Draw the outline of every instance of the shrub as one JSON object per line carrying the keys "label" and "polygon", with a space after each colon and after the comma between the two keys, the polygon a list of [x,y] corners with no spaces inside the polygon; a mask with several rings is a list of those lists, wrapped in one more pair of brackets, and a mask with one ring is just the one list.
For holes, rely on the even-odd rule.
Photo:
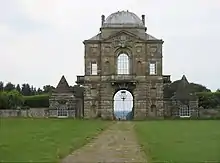
{"label": "shrub", "polygon": [[47,95],[42,95],[28,96],[24,96],[24,106],[27,106],[31,108],[36,108],[49,107],[49,95],[45,94]]}
{"label": "shrub", "polygon": [[200,92],[198,93],[197,94],[197,95],[199,99],[199,106],[203,106],[202,107],[207,109],[210,108],[218,108],[216,107],[220,106],[220,92]]}
{"label": "shrub", "polygon": [[1,91],[0,94],[0,109],[15,109],[19,106],[22,106],[24,101],[23,97],[17,90],[13,90],[11,91],[7,91],[9,92],[3,91]]}

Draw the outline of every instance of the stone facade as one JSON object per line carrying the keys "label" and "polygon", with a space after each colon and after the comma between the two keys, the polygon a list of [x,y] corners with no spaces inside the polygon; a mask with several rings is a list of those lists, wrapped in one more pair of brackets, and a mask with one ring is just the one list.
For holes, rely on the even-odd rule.
{"label": "stone facade", "polygon": [[[196,92],[191,92],[189,83],[184,74],[181,80],[180,80],[176,91],[172,97],[170,98],[164,98],[164,112],[164,116],[169,117],[199,117],[198,98],[195,93]],[[166,91],[168,91],[167,89],[164,93],[164,97],[166,96]],[[168,85],[165,86],[169,86],[169,83]]]}
{"label": "stone facade", "polygon": [[53,91],[51,96],[49,100],[50,105],[48,110],[47,112],[48,116],[59,117],[82,117],[82,104],[81,106],[82,100],[80,99],[76,98],[73,91],[68,84],[64,76],[63,75],[55,90]]}
{"label": "stone facade", "polygon": [[[72,91],[63,75],[57,87],[50,98],[50,110],[57,110],[57,114],[64,112],[66,116],[70,116],[66,110],[71,111],[74,117],[94,118],[101,117],[104,119],[114,119],[114,94],[120,90],[128,90],[133,96],[133,104],[132,115],[134,119],[160,118],[176,116],[181,116],[186,113],[188,115],[197,113],[198,105],[198,99],[187,89],[188,81],[184,75],[176,93],[173,97],[166,98],[164,89],[170,85],[170,75],[163,75],[163,69],[162,60],[163,56],[162,51],[163,40],[155,38],[147,32],[147,28],[145,25],[145,17],[143,14],[141,19],[133,13],[128,11],[120,11],[112,14],[105,19],[105,15],[102,15],[100,33],[89,39],[84,41],[85,49],[84,59],[85,63],[85,72],[84,76],[77,76],[77,89],[73,90]],[[127,58],[124,72],[120,72],[120,56]]]}
{"label": "stone facade", "polygon": [[[93,118],[99,116],[103,117],[105,119],[113,119],[113,97],[116,91],[123,89],[130,91],[134,97],[134,119],[144,119],[147,117],[163,117],[164,110],[163,103],[163,85],[162,58],[162,50],[163,40],[157,39],[146,32],[144,15],[142,16],[142,20],[133,13],[125,11],[114,13],[105,19],[102,15],[102,25],[100,29],[100,33],[90,39],[84,41],[85,49],[85,76],[77,76],[77,83],[82,85],[85,89],[84,96],[84,118]],[[118,74],[117,71],[118,67],[117,66],[118,56],[123,53],[129,56],[129,74]],[[156,73],[152,75],[150,73],[150,66],[151,62],[155,65]],[[97,64],[97,74],[92,74],[92,63]]]}

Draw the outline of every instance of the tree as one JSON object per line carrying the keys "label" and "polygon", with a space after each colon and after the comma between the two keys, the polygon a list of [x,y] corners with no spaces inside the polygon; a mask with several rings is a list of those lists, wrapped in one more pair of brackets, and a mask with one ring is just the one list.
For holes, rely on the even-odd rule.
{"label": "tree", "polygon": [[4,91],[0,92],[0,109],[15,109],[19,106],[22,106],[24,101],[23,98],[23,97],[17,90],[13,90],[8,92]]}
{"label": "tree", "polygon": [[204,86],[200,84],[192,83],[190,83],[190,87],[193,93],[194,92],[211,92],[211,90]]}
{"label": "tree", "polygon": [[45,85],[44,87],[43,85],[43,91],[44,93],[48,93],[51,94],[52,90],[55,89],[53,86],[49,85]]}
{"label": "tree", "polygon": [[17,84],[16,89],[20,94],[21,90],[21,89],[19,84]]}
{"label": "tree", "polygon": [[22,84],[22,88],[21,91],[22,95],[26,96],[30,96],[31,94],[31,89],[29,84]]}
{"label": "tree", "polygon": [[9,82],[5,85],[4,90],[5,91],[11,91],[15,89],[15,85],[10,82]]}
{"label": "tree", "polygon": [[24,97],[20,94],[21,93],[16,90],[11,90],[13,91],[8,92],[8,104],[10,109],[15,109],[19,106],[22,106],[24,102],[23,98]]}
{"label": "tree", "polygon": [[8,100],[8,96],[7,92],[3,91],[1,92],[0,93],[0,109],[9,109]]}
{"label": "tree", "polygon": [[39,95],[43,93],[43,91],[39,88],[38,87],[37,94]]}
{"label": "tree", "polygon": [[[181,81],[182,80],[177,80],[171,83],[171,84],[164,87],[164,97],[167,98],[171,98],[177,90],[178,86]],[[211,90],[200,84],[193,83],[189,83],[189,89],[191,93],[202,92],[211,92]]]}
{"label": "tree", "polygon": [[36,90],[33,86],[32,84],[31,89],[31,95],[36,95]]}
{"label": "tree", "polygon": [[216,92],[220,92],[220,88],[216,90]]}
{"label": "tree", "polygon": [[4,89],[4,84],[1,80],[0,82],[0,91],[3,91]]}
{"label": "tree", "polygon": [[199,106],[203,106],[202,107],[207,109],[210,108],[218,108],[216,107],[220,105],[220,96],[219,96],[220,94],[216,92],[200,92],[198,93],[197,94],[197,95],[199,99]]}

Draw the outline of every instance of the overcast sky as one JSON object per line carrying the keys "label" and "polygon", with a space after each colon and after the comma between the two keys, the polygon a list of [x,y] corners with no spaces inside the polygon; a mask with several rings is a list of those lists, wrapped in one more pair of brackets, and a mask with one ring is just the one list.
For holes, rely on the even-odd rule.
{"label": "overcast sky", "polygon": [[71,86],[75,84],[76,75],[84,75],[84,51],[83,40],[90,38],[98,33],[101,23],[101,16],[103,13],[106,17],[110,14],[119,10],[128,10],[135,13],[139,16],[146,14],[146,25],[148,28],[147,32],[155,37],[164,39],[163,58],[164,74],[170,74],[172,80],[180,79],[184,73],[189,81],[202,84],[213,90],[215,90],[220,87],[220,49],[220,0],[113,0],[109,1],[97,0],[82,0],[78,1],[72,0],[0,0],[0,81],[8,82],[9,81],[16,84],[26,82],[38,87],[48,84],[56,86],[63,74]]}

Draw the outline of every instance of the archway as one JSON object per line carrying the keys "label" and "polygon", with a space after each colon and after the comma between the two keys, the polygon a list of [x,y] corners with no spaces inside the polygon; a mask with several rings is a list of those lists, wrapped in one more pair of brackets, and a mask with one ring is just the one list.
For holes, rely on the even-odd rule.
{"label": "archway", "polygon": [[114,106],[113,110],[114,116],[116,120],[131,120],[133,119],[134,103],[133,95],[129,91],[125,90],[120,90],[115,93],[113,98],[114,102]]}

